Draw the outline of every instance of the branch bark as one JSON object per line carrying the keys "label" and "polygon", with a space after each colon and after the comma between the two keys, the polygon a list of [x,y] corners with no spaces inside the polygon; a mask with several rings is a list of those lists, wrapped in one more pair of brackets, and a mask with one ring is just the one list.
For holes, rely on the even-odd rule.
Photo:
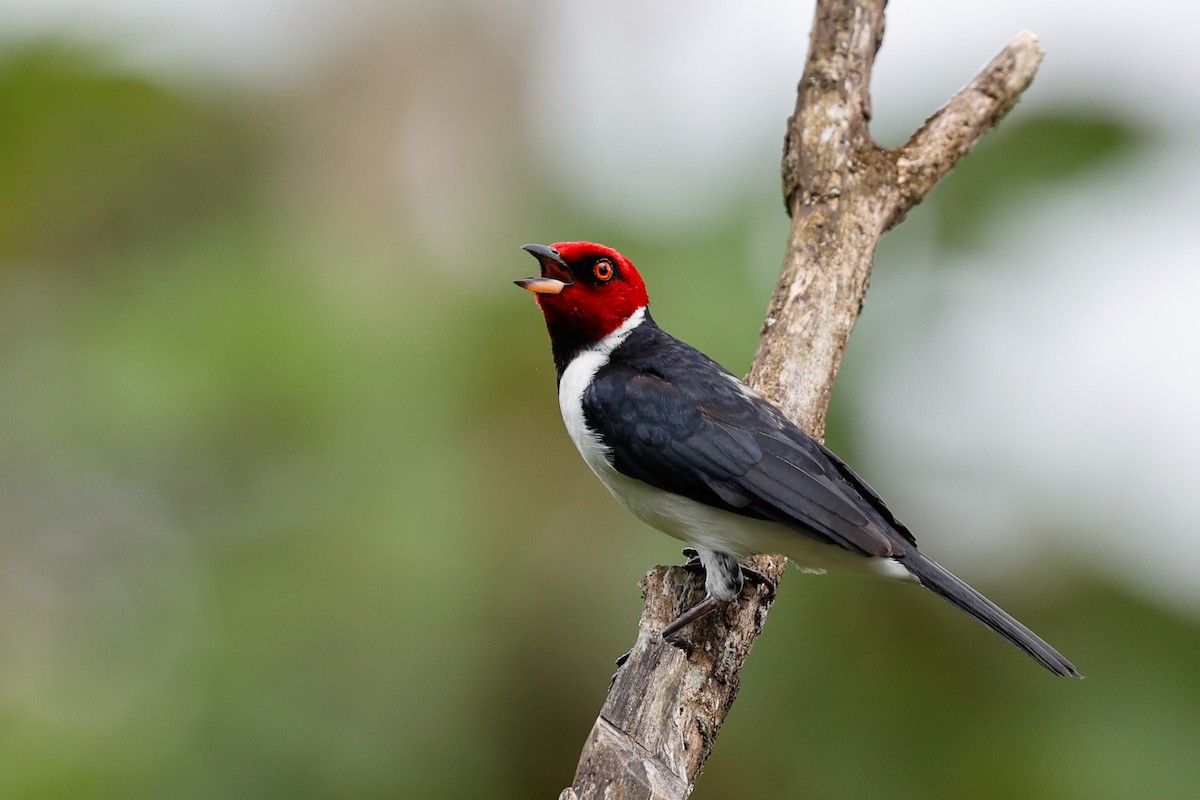
{"label": "branch bark", "polygon": [[[870,135],[870,75],[884,30],[884,0],[819,0],[795,112],[789,121],[782,164],[784,200],[793,222],[781,275],[770,302],[748,382],[816,438],[823,438],[826,411],[846,343],[861,310],[877,242],[1011,109],[1032,80],[1043,55],[1034,35],[1020,34],[902,146],[889,151],[876,145]],[[642,580],[644,607],[635,646],[618,672],[582,752],[572,786],[560,793],[560,800],[678,800],[689,796],[736,694],[740,671],[775,596],[770,585],[752,585],[741,599],[691,626],[689,647],[662,643],[660,628],[703,596],[703,582],[676,567],[658,567]],[[756,556],[749,565],[777,584],[787,563],[781,556]]]}

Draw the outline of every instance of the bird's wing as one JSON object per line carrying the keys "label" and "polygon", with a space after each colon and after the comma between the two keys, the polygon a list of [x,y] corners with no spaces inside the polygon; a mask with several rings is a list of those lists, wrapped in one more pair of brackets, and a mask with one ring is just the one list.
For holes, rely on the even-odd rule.
{"label": "bird's wing", "polygon": [[587,422],[610,448],[615,469],[664,490],[747,516],[773,520],[806,535],[869,556],[897,556],[912,536],[895,520],[880,498],[836,457],[783,416],[781,412],[711,361],[713,369],[672,371],[671,377],[641,365],[610,364],[599,372],[582,398]]}

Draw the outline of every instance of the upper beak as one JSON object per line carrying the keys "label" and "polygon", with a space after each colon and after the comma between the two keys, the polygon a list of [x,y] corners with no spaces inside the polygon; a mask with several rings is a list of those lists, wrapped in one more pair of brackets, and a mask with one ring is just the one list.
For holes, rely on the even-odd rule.
{"label": "upper beak", "polygon": [[574,281],[567,264],[553,247],[536,244],[528,244],[522,247],[537,259],[540,265],[541,276],[513,281],[515,284],[529,291],[540,294],[559,294]]}

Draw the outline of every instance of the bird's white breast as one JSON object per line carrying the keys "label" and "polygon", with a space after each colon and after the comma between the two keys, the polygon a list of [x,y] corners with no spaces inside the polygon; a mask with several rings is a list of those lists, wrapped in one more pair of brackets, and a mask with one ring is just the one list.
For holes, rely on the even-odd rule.
{"label": "bird's white breast", "polygon": [[637,310],[618,328],[591,347],[581,352],[568,364],[559,382],[559,399],[560,409],[568,434],[591,469],[609,486],[604,472],[613,472],[609,462],[609,454],[594,431],[587,426],[583,408],[583,395],[598,371],[608,363],[612,353],[645,319],[645,307]]}

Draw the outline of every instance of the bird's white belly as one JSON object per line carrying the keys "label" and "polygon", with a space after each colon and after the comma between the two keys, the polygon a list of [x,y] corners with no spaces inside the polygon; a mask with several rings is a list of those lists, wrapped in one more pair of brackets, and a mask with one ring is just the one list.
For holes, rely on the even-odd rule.
{"label": "bird's white belly", "polygon": [[824,543],[774,522],[748,517],[708,505],[674,493],[663,491],[641,481],[624,475],[604,463],[599,467],[585,456],[593,470],[613,495],[631,514],[652,527],[698,548],[728,553],[740,559],[753,554],[772,553],[785,555],[800,569],[806,572],[822,573],[827,571],[908,575],[901,567],[897,573],[891,560],[863,557],[835,545]]}

